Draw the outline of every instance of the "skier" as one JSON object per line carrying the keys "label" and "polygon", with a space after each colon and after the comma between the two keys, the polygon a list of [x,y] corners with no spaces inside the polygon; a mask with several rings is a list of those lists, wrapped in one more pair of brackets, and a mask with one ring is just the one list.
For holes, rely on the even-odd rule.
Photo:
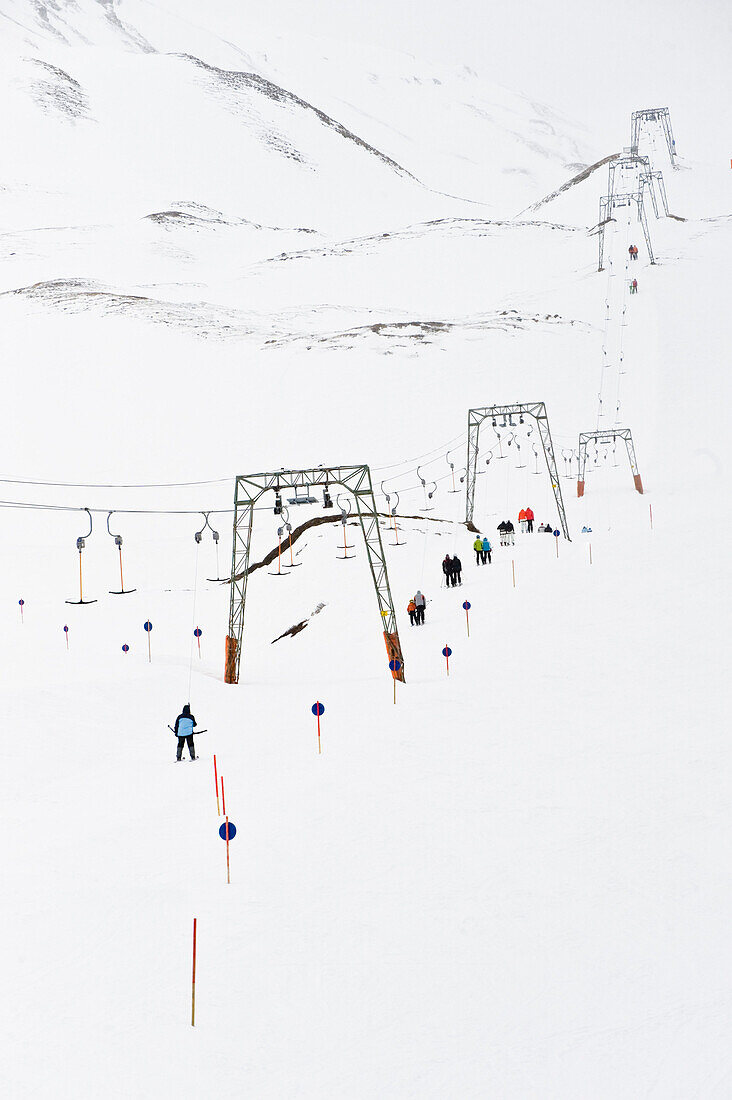
{"label": "skier", "polygon": [[185,704],[181,713],[176,719],[173,731],[178,738],[176,761],[181,762],[184,744],[187,744],[191,761],[196,759],[193,737],[194,728],[197,724],[196,719],[191,713],[189,704]]}
{"label": "skier", "polygon": [[633,259],[637,261],[638,255],[638,247],[634,245],[633,246]]}
{"label": "skier", "polygon": [[424,624],[425,618],[426,599],[419,589],[414,596],[414,601],[416,608],[416,625],[420,625]]}
{"label": "skier", "polygon": [[416,604],[413,598],[408,602],[407,609],[409,615],[410,621],[410,625],[415,625],[415,620],[417,609]]}
{"label": "skier", "polygon": [[515,528],[510,520],[506,522],[506,531],[507,545],[514,545],[514,536]]}
{"label": "skier", "polygon": [[505,521],[502,521],[497,527],[500,537],[499,539],[501,547],[507,545],[507,538],[506,531],[507,529]]}
{"label": "skier", "polygon": [[487,559],[488,563],[491,564],[491,555],[492,549],[491,545],[487,537],[483,539],[482,546],[482,552],[483,564],[485,564]]}
{"label": "skier", "polygon": [[630,244],[628,248],[629,258],[632,261],[634,258],[634,245]]}
{"label": "skier", "polygon": [[529,507],[527,507],[526,512],[527,529],[528,533],[533,533],[533,529],[534,515],[533,510]]}
{"label": "skier", "polygon": [[454,555],[452,561],[452,586],[462,585],[461,573],[462,567],[461,561],[457,555]]}
{"label": "skier", "polygon": [[483,549],[483,540],[478,536],[474,542],[473,546],[476,556],[476,565],[485,564],[485,558],[482,553]]}
{"label": "skier", "polygon": [[630,294],[637,294],[638,286],[637,279],[634,278],[631,283],[630,288]]}
{"label": "skier", "polygon": [[452,560],[447,553],[442,564],[442,570],[445,577],[445,581],[446,587],[450,587],[452,572]]}
{"label": "skier", "polygon": [[520,525],[521,532],[524,533],[526,532],[527,515],[525,509],[522,509],[519,513],[518,518]]}

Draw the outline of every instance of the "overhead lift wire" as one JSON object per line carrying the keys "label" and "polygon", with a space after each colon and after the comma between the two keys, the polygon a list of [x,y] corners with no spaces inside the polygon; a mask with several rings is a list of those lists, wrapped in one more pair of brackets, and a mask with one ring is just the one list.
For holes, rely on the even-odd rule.
{"label": "overhead lift wire", "polygon": [[166,483],[121,484],[117,483],[80,483],[44,480],[35,480],[27,478],[16,478],[0,477],[0,484],[28,485],[32,486],[77,488],[92,489],[146,489],[185,488],[227,483],[233,482],[234,476],[203,481]]}

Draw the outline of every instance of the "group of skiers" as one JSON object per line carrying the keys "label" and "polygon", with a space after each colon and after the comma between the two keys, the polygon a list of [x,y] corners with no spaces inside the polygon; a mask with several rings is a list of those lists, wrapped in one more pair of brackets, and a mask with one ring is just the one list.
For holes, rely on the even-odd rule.
{"label": "group of skiers", "polygon": [[630,260],[637,260],[638,256],[638,250],[639,252],[637,245],[631,244],[628,249],[629,256]]}
{"label": "group of skiers", "polygon": [[533,533],[533,528],[534,514],[531,508],[521,509],[518,517],[522,533]]}
{"label": "group of skiers", "polygon": [[515,529],[511,521],[503,521],[498,525],[497,529],[499,533],[500,546],[508,546],[514,544],[514,537]]}
{"label": "group of skiers", "polygon": [[454,587],[462,584],[461,572],[462,570],[462,564],[458,556],[446,554],[442,564],[442,569],[447,587]]}
{"label": "group of skiers", "polygon": [[423,625],[425,620],[425,613],[426,601],[425,597],[419,589],[409,602],[407,608],[410,620],[410,625]]}
{"label": "group of skiers", "polygon": [[476,565],[491,563],[492,546],[487,538],[481,539],[479,535],[474,542],[473,546],[476,556]]}

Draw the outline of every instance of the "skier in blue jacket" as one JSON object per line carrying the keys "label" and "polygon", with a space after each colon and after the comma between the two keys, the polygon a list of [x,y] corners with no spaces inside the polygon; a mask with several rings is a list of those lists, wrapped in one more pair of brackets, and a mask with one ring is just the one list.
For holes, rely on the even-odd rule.
{"label": "skier in blue jacket", "polygon": [[181,761],[184,744],[187,744],[191,761],[196,759],[193,737],[194,728],[197,724],[195,717],[191,714],[190,705],[186,704],[183,708],[182,712],[176,719],[173,731],[176,735],[178,740],[176,761]]}
{"label": "skier in blue jacket", "polygon": [[482,552],[483,564],[485,564],[487,559],[488,563],[491,564],[491,556],[492,548],[490,542],[485,536],[482,543]]}

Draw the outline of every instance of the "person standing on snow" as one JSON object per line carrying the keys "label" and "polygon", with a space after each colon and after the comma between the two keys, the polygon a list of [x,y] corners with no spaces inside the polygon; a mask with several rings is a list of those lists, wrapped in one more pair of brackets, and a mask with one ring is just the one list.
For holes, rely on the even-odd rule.
{"label": "person standing on snow", "polygon": [[502,521],[497,527],[500,537],[499,539],[501,547],[507,545],[507,540],[506,531],[507,529],[505,521]]}
{"label": "person standing on snow", "polygon": [[462,585],[461,573],[462,567],[461,561],[457,555],[454,555],[452,561],[452,586]]}
{"label": "person standing on snow", "polygon": [[409,602],[407,606],[407,610],[409,615],[410,621],[410,625],[415,625],[415,618],[417,609],[413,597]]}
{"label": "person standing on snow", "polygon": [[485,559],[482,553],[483,547],[483,540],[478,536],[474,542],[473,546],[476,556],[476,565],[485,564]]}
{"label": "person standing on snow", "polygon": [[527,529],[528,533],[533,533],[533,529],[534,515],[533,510],[528,506],[526,510],[526,515]]}
{"label": "person standing on snow", "polygon": [[416,608],[416,624],[420,625],[424,624],[425,618],[426,599],[419,589],[414,596],[414,601]]}
{"label": "person standing on snow", "polygon": [[482,554],[483,564],[487,563],[486,562],[486,558],[489,565],[491,562],[491,556],[492,548],[489,540],[485,537],[482,543]]}
{"label": "person standing on snow", "polygon": [[182,712],[176,719],[173,731],[178,738],[176,760],[181,762],[183,749],[184,745],[187,744],[191,761],[196,759],[193,737],[194,728],[197,724],[195,717],[191,714],[190,705],[186,704],[183,708]]}
{"label": "person standing on snow", "polygon": [[506,522],[506,533],[507,545],[514,545],[514,536],[515,528],[510,520]]}
{"label": "person standing on snow", "polygon": [[518,518],[520,525],[521,532],[524,533],[526,532],[526,522],[527,518],[525,509],[522,509],[519,513]]}
{"label": "person standing on snow", "polygon": [[447,553],[442,564],[442,569],[445,579],[446,587],[449,587],[451,583],[452,569],[452,560]]}

